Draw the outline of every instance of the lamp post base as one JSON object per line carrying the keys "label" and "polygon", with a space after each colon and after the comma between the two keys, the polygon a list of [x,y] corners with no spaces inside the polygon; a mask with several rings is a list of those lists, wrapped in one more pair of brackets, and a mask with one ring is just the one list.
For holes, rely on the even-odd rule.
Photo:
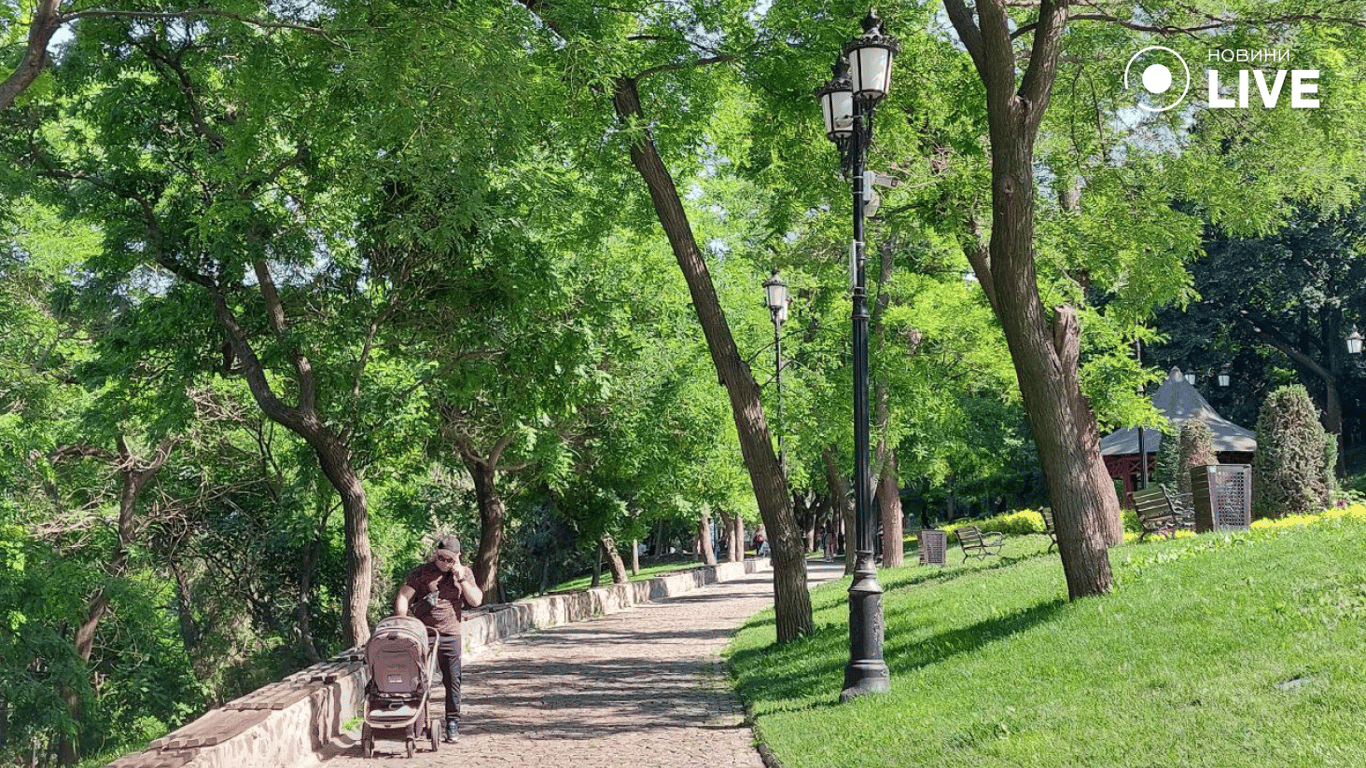
{"label": "lamp post base", "polygon": [[886,692],[890,689],[889,670],[883,658],[884,629],[882,599],[883,590],[878,582],[872,552],[860,552],[849,593],[850,618],[849,622],[851,655],[845,673],[845,684],[840,696],[841,704],[863,695]]}

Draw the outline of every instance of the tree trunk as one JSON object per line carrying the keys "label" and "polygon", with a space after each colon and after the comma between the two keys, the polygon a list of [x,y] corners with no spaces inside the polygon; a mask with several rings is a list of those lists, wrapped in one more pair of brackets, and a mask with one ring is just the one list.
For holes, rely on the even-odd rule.
{"label": "tree trunk", "polygon": [[836,540],[840,541],[843,534],[845,558],[845,575],[853,574],[855,558],[848,556],[849,548],[848,533],[854,530],[854,510],[848,499],[849,491],[837,459],[835,446],[828,446],[823,450],[822,455],[826,471],[826,479],[831,499],[831,524],[836,527]]}
{"label": "tree trunk", "polygon": [[735,517],[731,519],[731,554],[731,561],[737,563],[744,563],[744,517],[739,512],[735,512]]}
{"label": "tree trunk", "polygon": [[[882,530],[882,567],[900,567],[904,565],[904,532],[902,508],[899,495],[896,454],[894,449],[886,451],[886,457],[882,462],[882,469],[879,482],[878,494],[881,508]],[[880,444],[879,451],[884,450]]]}
{"label": "tree trunk", "polygon": [[473,480],[480,517],[480,541],[473,565],[477,583],[492,602],[504,602],[498,571],[506,510],[495,484],[496,470],[487,462],[462,453],[464,463]]}
{"label": "tree trunk", "polygon": [[617,549],[614,538],[610,534],[604,533],[599,540],[599,545],[602,553],[607,557],[612,573],[613,583],[618,584],[623,584],[629,581],[624,562]]}
{"label": "tree trunk", "polygon": [[1002,0],[976,2],[976,21],[962,0],[947,0],[945,8],[985,87],[992,163],[992,225],[988,247],[967,247],[967,255],[1005,332],[1050,493],[1070,598],[1106,593],[1113,587],[1106,543],[1123,542],[1118,501],[1100,455],[1097,423],[1079,388],[1080,331],[1075,309],[1057,306],[1051,323],[1040,299],[1033,249],[1035,200],[1033,150],[1038,128],[1048,107],[1068,13],[1066,0],[1046,0],[1041,4],[1030,57],[1023,76],[1017,80],[1017,61],[1010,32],[1012,23]]}
{"label": "tree trunk", "polygon": [[727,390],[744,460],[769,540],[774,578],[776,640],[783,643],[814,632],[814,625],[800,533],[794,517],[787,483],[778,461],[764,417],[758,387],[747,364],[740,357],[701,252],[698,248],[675,184],[660,157],[647,128],[649,123],[642,111],[636,82],[629,78],[617,78],[612,98],[618,119],[637,133],[630,146],[631,161],[647,185],[657,214],[686,281],[719,378]]}
{"label": "tree trunk", "polygon": [[708,566],[715,566],[717,561],[710,534],[710,515],[708,511],[703,510],[698,525],[698,532],[699,546],[703,563]]}
{"label": "tree trunk", "polygon": [[367,496],[362,482],[350,459],[349,449],[329,430],[319,430],[314,440],[305,439],[313,446],[323,472],[338,493],[342,504],[348,582],[342,617],[346,641],[351,648],[363,646],[369,636],[368,612],[373,584],[373,567],[368,530],[368,507]]}
{"label": "tree trunk", "polygon": [[[347,583],[343,612],[345,639],[349,647],[361,647],[369,637],[368,611],[373,583],[373,565],[368,530],[367,497],[359,475],[351,461],[350,451],[345,439],[329,427],[318,411],[316,385],[310,360],[295,348],[290,355],[297,376],[298,406],[290,407],[278,398],[269,381],[264,367],[230,309],[221,287],[207,278],[188,275],[184,269],[172,263],[161,263],[182,277],[207,287],[213,301],[216,315],[224,329],[254,400],[266,416],[302,438],[314,451],[322,471],[341,499],[344,518],[344,540],[347,564]],[[288,339],[283,307],[266,264],[258,260],[255,264],[259,290],[264,300],[270,324],[279,339]]]}
{"label": "tree trunk", "polygon": [[640,571],[639,548],[639,541],[634,538],[631,542],[631,567],[630,569],[631,575],[638,575]]}

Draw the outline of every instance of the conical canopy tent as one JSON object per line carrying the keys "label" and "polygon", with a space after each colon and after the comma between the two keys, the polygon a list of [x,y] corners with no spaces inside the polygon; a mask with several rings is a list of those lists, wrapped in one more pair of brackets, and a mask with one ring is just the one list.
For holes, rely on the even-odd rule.
{"label": "conical canopy tent", "polygon": [[[1218,414],[1192,384],[1188,383],[1179,368],[1174,368],[1150,400],[1156,409],[1172,422],[1181,422],[1196,418],[1209,426],[1213,436],[1213,447],[1221,463],[1249,464],[1256,447],[1255,435],[1252,431],[1228,421]],[[1123,481],[1125,501],[1136,487],[1141,465],[1139,455],[1139,429],[1130,427],[1117,430],[1102,438],[1100,445],[1108,471],[1112,477]],[[1144,447],[1151,473],[1163,434],[1157,429],[1144,429]]]}

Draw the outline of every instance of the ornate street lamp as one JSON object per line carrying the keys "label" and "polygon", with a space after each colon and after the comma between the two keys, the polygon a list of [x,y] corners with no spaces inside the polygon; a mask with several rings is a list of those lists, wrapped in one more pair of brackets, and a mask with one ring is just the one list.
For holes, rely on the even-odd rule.
{"label": "ornate street lamp", "polygon": [[783,442],[782,383],[781,327],[788,317],[789,296],[787,283],[779,276],[778,270],[774,269],[770,278],[762,284],[766,293],[766,300],[774,327],[775,374],[777,401],[777,437],[779,466],[785,477],[786,473],[785,455]]}
{"label": "ornate street lamp", "polygon": [[1231,378],[1229,365],[1225,364],[1221,369],[1217,377],[1219,387],[1229,387]]}
{"label": "ornate street lamp", "polygon": [[1351,332],[1346,338],[1347,349],[1350,354],[1359,354],[1362,352],[1363,340],[1364,338],[1355,325],[1354,325]]}
{"label": "ornate street lamp", "polygon": [[1194,386],[1196,381],[1196,375],[1192,372],[1188,372],[1183,375],[1186,381],[1189,385]]}
{"label": "ornate street lamp", "polygon": [[[849,592],[850,657],[840,698],[843,702],[862,695],[889,691],[889,670],[883,658],[883,626],[882,589],[877,579],[871,497],[868,349],[868,323],[864,231],[865,206],[871,190],[863,170],[865,155],[872,136],[872,120],[878,102],[888,94],[892,60],[899,50],[897,42],[886,34],[874,9],[861,21],[864,33],[847,44],[832,70],[833,79],[815,93],[822,105],[827,137],[840,149],[842,170],[848,169],[853,189],[853,241],[851,245],[852,324],[854,381],[855,503],[857,559]],[[843,120],[847,108],[849,121]]]}

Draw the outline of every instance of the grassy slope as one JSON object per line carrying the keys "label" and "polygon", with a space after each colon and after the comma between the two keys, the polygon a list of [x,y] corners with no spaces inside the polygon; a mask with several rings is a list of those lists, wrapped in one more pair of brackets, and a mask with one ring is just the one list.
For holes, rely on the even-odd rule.
{"label": "grassy slope", "polygon": [[783,648],[772,648],[772,612],[758,615],[728,649],[740,692],[755,715],[758,731],[786,768],[865,766],[1293,766],[1366,766],[1366,538],[1366,521],[1348,518],[1304,526],[1267,528],[1234,537],[1206,536],[1120,548],[1111,553],[1119,587],[1113,595],[1068,604],[1057,554],[1044,556],[1042,536],[1012,537],[1001,560],[940,568],[914,566],[882,572],[886,625],[885,657],[892,675],[892,692],[839,706],[837,698],[848,656],[846,580],[820,588],[813,596],[818,632]]}

